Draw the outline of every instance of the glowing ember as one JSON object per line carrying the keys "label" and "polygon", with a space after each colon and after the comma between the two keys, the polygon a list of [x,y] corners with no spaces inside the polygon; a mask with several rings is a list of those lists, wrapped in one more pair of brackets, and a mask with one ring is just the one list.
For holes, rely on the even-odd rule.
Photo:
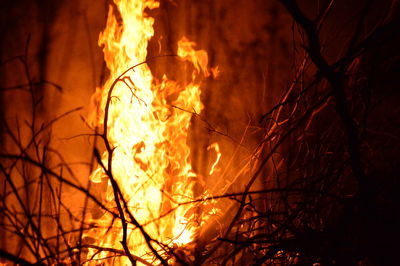
{"label": "glowing ember", "polygon": [[[98,88],[94,96],[98,109],[91,123],[101,129],[106,121],[107,129],[107,138],[113,151],[112,156],[112,174],[119,186],[131,213],[149,235],[159,243],[152,242],[154,249],[161,252],[161,245],[172,247],[186,244],[194,240],[198,229],[206,218],[200,215],[193,204],[179,205],[178,202],[186,202],[194,199],[192,187],[197,178],[192,169],[189,157],[190,151],[186,143],[191,114],[182,110],[194,110],[199,113],[203,108],[200,98],[199,85],[193,82],[182,88],[165,76],[160,85],[156,83],[147,64],[142,64],[119,76],[131,67],[146,60],[148,40],[153,36],[153,18],[146,16],[144,10],[159,7],[156,1],[146,1],[114,0],[118,7],[122,22],[116,20],[115,11],[110,5],[106,30],[100,35],[99,44],[104,47],[105,60],[110,71],[110,77],[103,88]],[[120,221],[115,221],[110,213],[106,213],[100,219],[92,221],[98,226],[87,234],[96,240],[96,246],[122,250],[121,241],[123,233]],[[178,43],[178,54],[182,59],[192,62],[194,66],[193,81],[201,72],[208,76],[207,63],[208,59],[206,51],[194,51],[195,44],[184,38]],[[156,260],[150,251],[141,231],[129,223],[127,242],[130,252],[134,255],[152,263]],[[99,251],[94,248],[89,250],[88,259],[104,259],[108,256],[115,254],[109,251]],[[101,182],[108,178],[100,165],[90,176],[91,182]],[[106,198],[108,206],[112,210],[116,209],[112,186],[109,182]],[[102,157],[103,164],[107,167],[109,154],[105,152]],[[130,262],[125,256],[118,261],[123,264]],[[111,102],[107,110],[107,98]],[[218,146],[212,146],[218,152]],[[111,87],[112,93],[108,95]]]}

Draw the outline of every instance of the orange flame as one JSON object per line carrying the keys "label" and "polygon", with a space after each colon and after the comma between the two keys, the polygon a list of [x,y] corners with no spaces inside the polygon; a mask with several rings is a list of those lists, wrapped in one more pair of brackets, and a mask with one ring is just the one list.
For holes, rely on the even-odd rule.
{"label": "orange flame", "polygon": [[217,155],[216,159],[212,165],[210,170],[209,175],[213,175],[218,169],[216,167],[218,164],[220,160],[221,156],[222,155],[220,151],[219,145],[218,143],[214,143],[209,146],[208,146],[207,150],[214,149]]}
{"label": "orange flame", "polygon": [[[107,138],[114,151],[112,155],[112,175],[120,187],[130,211],[151,237],[166,246],[183,245],[194,240],[198,229],[206,218],[198,215],[191,204],[180,204],[194,199],[192,187],[198,178],[192,169],[189,156],[190,150],[186,142],[191,117],[191,113],[182,110],[195,110],[199,113],[203,108],[200,98],[199,85],[194,80],[202,71],[205,77],[209,75],[207,67],[208,61],[207,52],[200,50],[194,50],[195,43],[191,42],[184,38],[178,43],[178,56],[193,63],[195,70],[192,75],[193,81],[183,88],[164,75],[163,80],[157,85],[147,64],[143,64],[127,72],[115,82],[119,75],[131,67],[146,60],[148,42],[154,33],[153,27],[154,19],[146,15],[144,9],[158,8],[158,2],[149,0],[134,1],[126,0],[114,0],[121,17],[117,19],[115,15],[117,11],[110,6],[106,29],[100,34],[99,43],[103,48],[106,63],[110,71],[110,76],[103,88],[98,88],[94,96],[98,109],[96,113],[91,119],[94,126],[104,126],[105,112],[108,112],[107,125]],[[99,219],[91,221],[98,226],[87,234],[97,240],[96,246],[123,250],[121,245],[122,231],[120,224],[114,221],[111,214],[106,213]],[[155,262],[140,231],[132,225],[129,225],[128,246],[131,253],[151,263]],[[102,182],[107,176],[100,166],[90,176],[91,182]],[[89,249],[88,259],[102,259],[110,255],[107,251],[98,252],[94,249]],[[115,208],[113,191],[109,183],[106,198],[109,208]],[[110,88],[114,85],[108,110],[105,111]],[[103,164],[107,165],[109,153],[105,152],[102,158]],[[127,258],[121,258],[120,264],[128,263]],[[178,95],[172,98],[166,96]],[[162,249],[158,245],[155,249]]]}

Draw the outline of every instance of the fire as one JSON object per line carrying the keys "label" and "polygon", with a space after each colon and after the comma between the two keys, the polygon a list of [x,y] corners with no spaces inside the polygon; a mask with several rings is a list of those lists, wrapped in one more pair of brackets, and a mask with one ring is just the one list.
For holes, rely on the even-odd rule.
{"label": "fire", "polygon": [[220,151],[219,144],[217,143],[212,143],[207,149],[207,150],[214,149],[217,155],[215,162],[212,165],[210,170],[209,175],[213,175],[217,170],[216,166],[217,166],[220,160],[221,156],[222,155]]}
{"label": "fire", "polygon": [[[174,247],[187,244],[195,240],[199,228],[206,219],[205,215],[200,215],[195,204],[178,204],[196,199],[192,188],[198,178],[192,169],[190,161],[190,150],[186,142],[192,111],[200,112],[203,108],[200,98],[199,84],[194,81],[200,74],[209,75],[207,68],[208,60],[206,51],[194,49],[195,44],[184,38],[178,43],[178,57],[193,63],[194,71],[192,75],[193,81],[183,87],[164,76],[160,83],[154,79],[147,64],[139,64],[146,60],[148,42],[154,33],[153,27],[154,19],[145,15],[145,9],[158,8],[159,2],[149,0],[114,0],[118,10],[110,6],[106,29],[100,34],[99,45],[103,47],[105,59],[110,75],[103,88],[98,88],[94,96],[98,109],[91,121],[93,125],[102,128],[106,124],[106,134],[112,153],[106,151],[101,158],[106,169],[111,155],[112,175],[120,189],[130,211],[149,236],[158,242],[152,242],[153,248],[163,254],[162,247]],[[91,220],[97,227],[88,232],[88,236],[96,240],[95,246],[123,250],[120,242],[123,236],[120,220],[114,220],[112,213],[105,213],[101,218]],[[129,222],[128,227],[127,245],[132,254],[150,263],[156,262],[141,231]],[[89,248],[88,261],[96,259],[98,263],[115,253]],[[91,182],[102,182],[109,178],[100,165],[90,176]],[[109,181],[105,202],[110,209],[116,209],[113,189]],[[125,256],[118,261],[122,264],[130,262]]]}

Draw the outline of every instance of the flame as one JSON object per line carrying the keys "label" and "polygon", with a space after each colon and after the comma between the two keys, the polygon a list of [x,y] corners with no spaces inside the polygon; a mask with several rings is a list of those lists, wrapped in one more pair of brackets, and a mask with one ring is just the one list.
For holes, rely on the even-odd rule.
{"label": "flame", "polygon": [[219,144],[217,143],[212,143],[211,145],[207,147],[207,150],[214,149],[217,155],[216,159],[212,165],[210,171],[209,170],[209,175],[214,175],[212,174],[218,170],[216,167],[218,164],[220,160],[221,156],[222,155],[220,151]]}
{"label": "flame", "polygon": [[[195,44],[183,37],[178,44],[178,55],[181,59],[192,62],[194,69],[191,82],[183,88],[166,76],[159,82],[154,79],[148,65],[144,63],[132,69],[131,67],[145,61],[147,54],[147,43],[154,34],[153,25],[154,19],[146,15],[145,9],[158,8],[159,2],[149,0],[133,1],[127,0],[114,0],[118,10],[110,5],[106,29],[100,34],[99,45],[103,47],[105,59],[110,75],[103,88],[97,88],[93,99],[98,109],[91,118],[92,125],[102,128],[107,118],[107,138],[113,151],[112,156],[112,175],[118,184],[126,201],[130,211],[148,234],[159,243],[170,247],[184,245],[194,240],[199,228],[206,218],[201,218],[193,204],[178,204],[195,199],[192,187],[199,179],[192,169],[190,161],[190,150],[186,142],[192,113],[183,110],[194,110],[199,113],[203,108],[200,98],[199,84],[194,81],[201,73],[205,76],[209,76],[207,52],[200,50],[194,50]],[[86,234],[96,241],[97,246],[122,250],[121,242],[122,232],[120,221],[115,221],[110,213],[106,213],[99,219],[91,221],[97,226]],[[131,253],[151,263],[157,262],[151,253],[141,232],[129,223],[127,243]],[[88,260],[94,259],[101,260],[112,254],[107,251],[100,251],[89,248]],[[108,178],[100,165],[90,176],[92,182],[102,182]],[[115,208],[113,189],[109,183],[105,199],[110,209]],[[107,166],[109,154],[105,152],[102,157],[103,164]],[[120,263],[124,265],[130,261],[122,256]],[[161,246],[154,245],[154,249],[161,250]],[[107,110],[108,99],[110,103]]]}

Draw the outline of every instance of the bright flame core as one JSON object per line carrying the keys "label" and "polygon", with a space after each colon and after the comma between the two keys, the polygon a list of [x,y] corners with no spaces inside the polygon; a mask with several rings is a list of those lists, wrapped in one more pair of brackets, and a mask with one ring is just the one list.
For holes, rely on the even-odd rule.
{"label": "bright flame core", "polygon": [[[131,67],[146,60],[148,42],[154,33],[153,27],[154,19],[145,15],[145,9],[158,8],[158,2],[147,0],[134,1],[126,0],[114,0],[119,11],[110,6],[106,28],[100,35],[99,44],[103,49],[110,76],[103,88],[97,88],[94,98],[98,109],[91,122],[94,126],[103,127],[106,112],[108,112],[107,125],[107,139],[114,150],[112,154],[112,174],[119,186],[130,211],[151,237],[166,246],[187,244],[195,239],[197,231],[206,218],[200,215],[193,204],[179,205],[178,202],[186,202],[194,199],[192,187],[198,180],[192,169],[189,156],[191,151],[187,145],[187,137],[192,113],[183,110],[194,110],[199,113],[203,107],[200,98],[199,84],[193,82],[202,71],[204,76],[208,75],[207,65],[208,60],[206,51],[194,51],[195,44],[184,38],[178,43],[178,56],[185,60],[192,62],[195,70],[192,75],[193,81],[184,87],[164,76],[162,81],[157,85],[147,64],[142,64],[129,71],[118,79],[119,75]],[[122,230],[120,222],[114,221],[111,214],[107,213],[95,221],[97,228],[90,231],[88,235],[96,239],[96,246],[121,249]],[[150,252],[140,231],[132,225],[129,225],[128,245],[131,253],[152,263],[154,259]],[[89,176],[92,182],[102,182],[108,178],[100,166]],[[102,259],[109,255],[107,251],[98,252],[94,249],[89,249],[88,259]],[[107,190],[106,199],[109,209],[115,208],[114,195],[110,183]],[[103,163],[106,167],[109,153],[105,152],[102,158]],[[110,101],[109,109],[105,108],[108,97]],[[110,98],[108,91],[113,88]],[[159,245],[154,248],[160,250]]]}

